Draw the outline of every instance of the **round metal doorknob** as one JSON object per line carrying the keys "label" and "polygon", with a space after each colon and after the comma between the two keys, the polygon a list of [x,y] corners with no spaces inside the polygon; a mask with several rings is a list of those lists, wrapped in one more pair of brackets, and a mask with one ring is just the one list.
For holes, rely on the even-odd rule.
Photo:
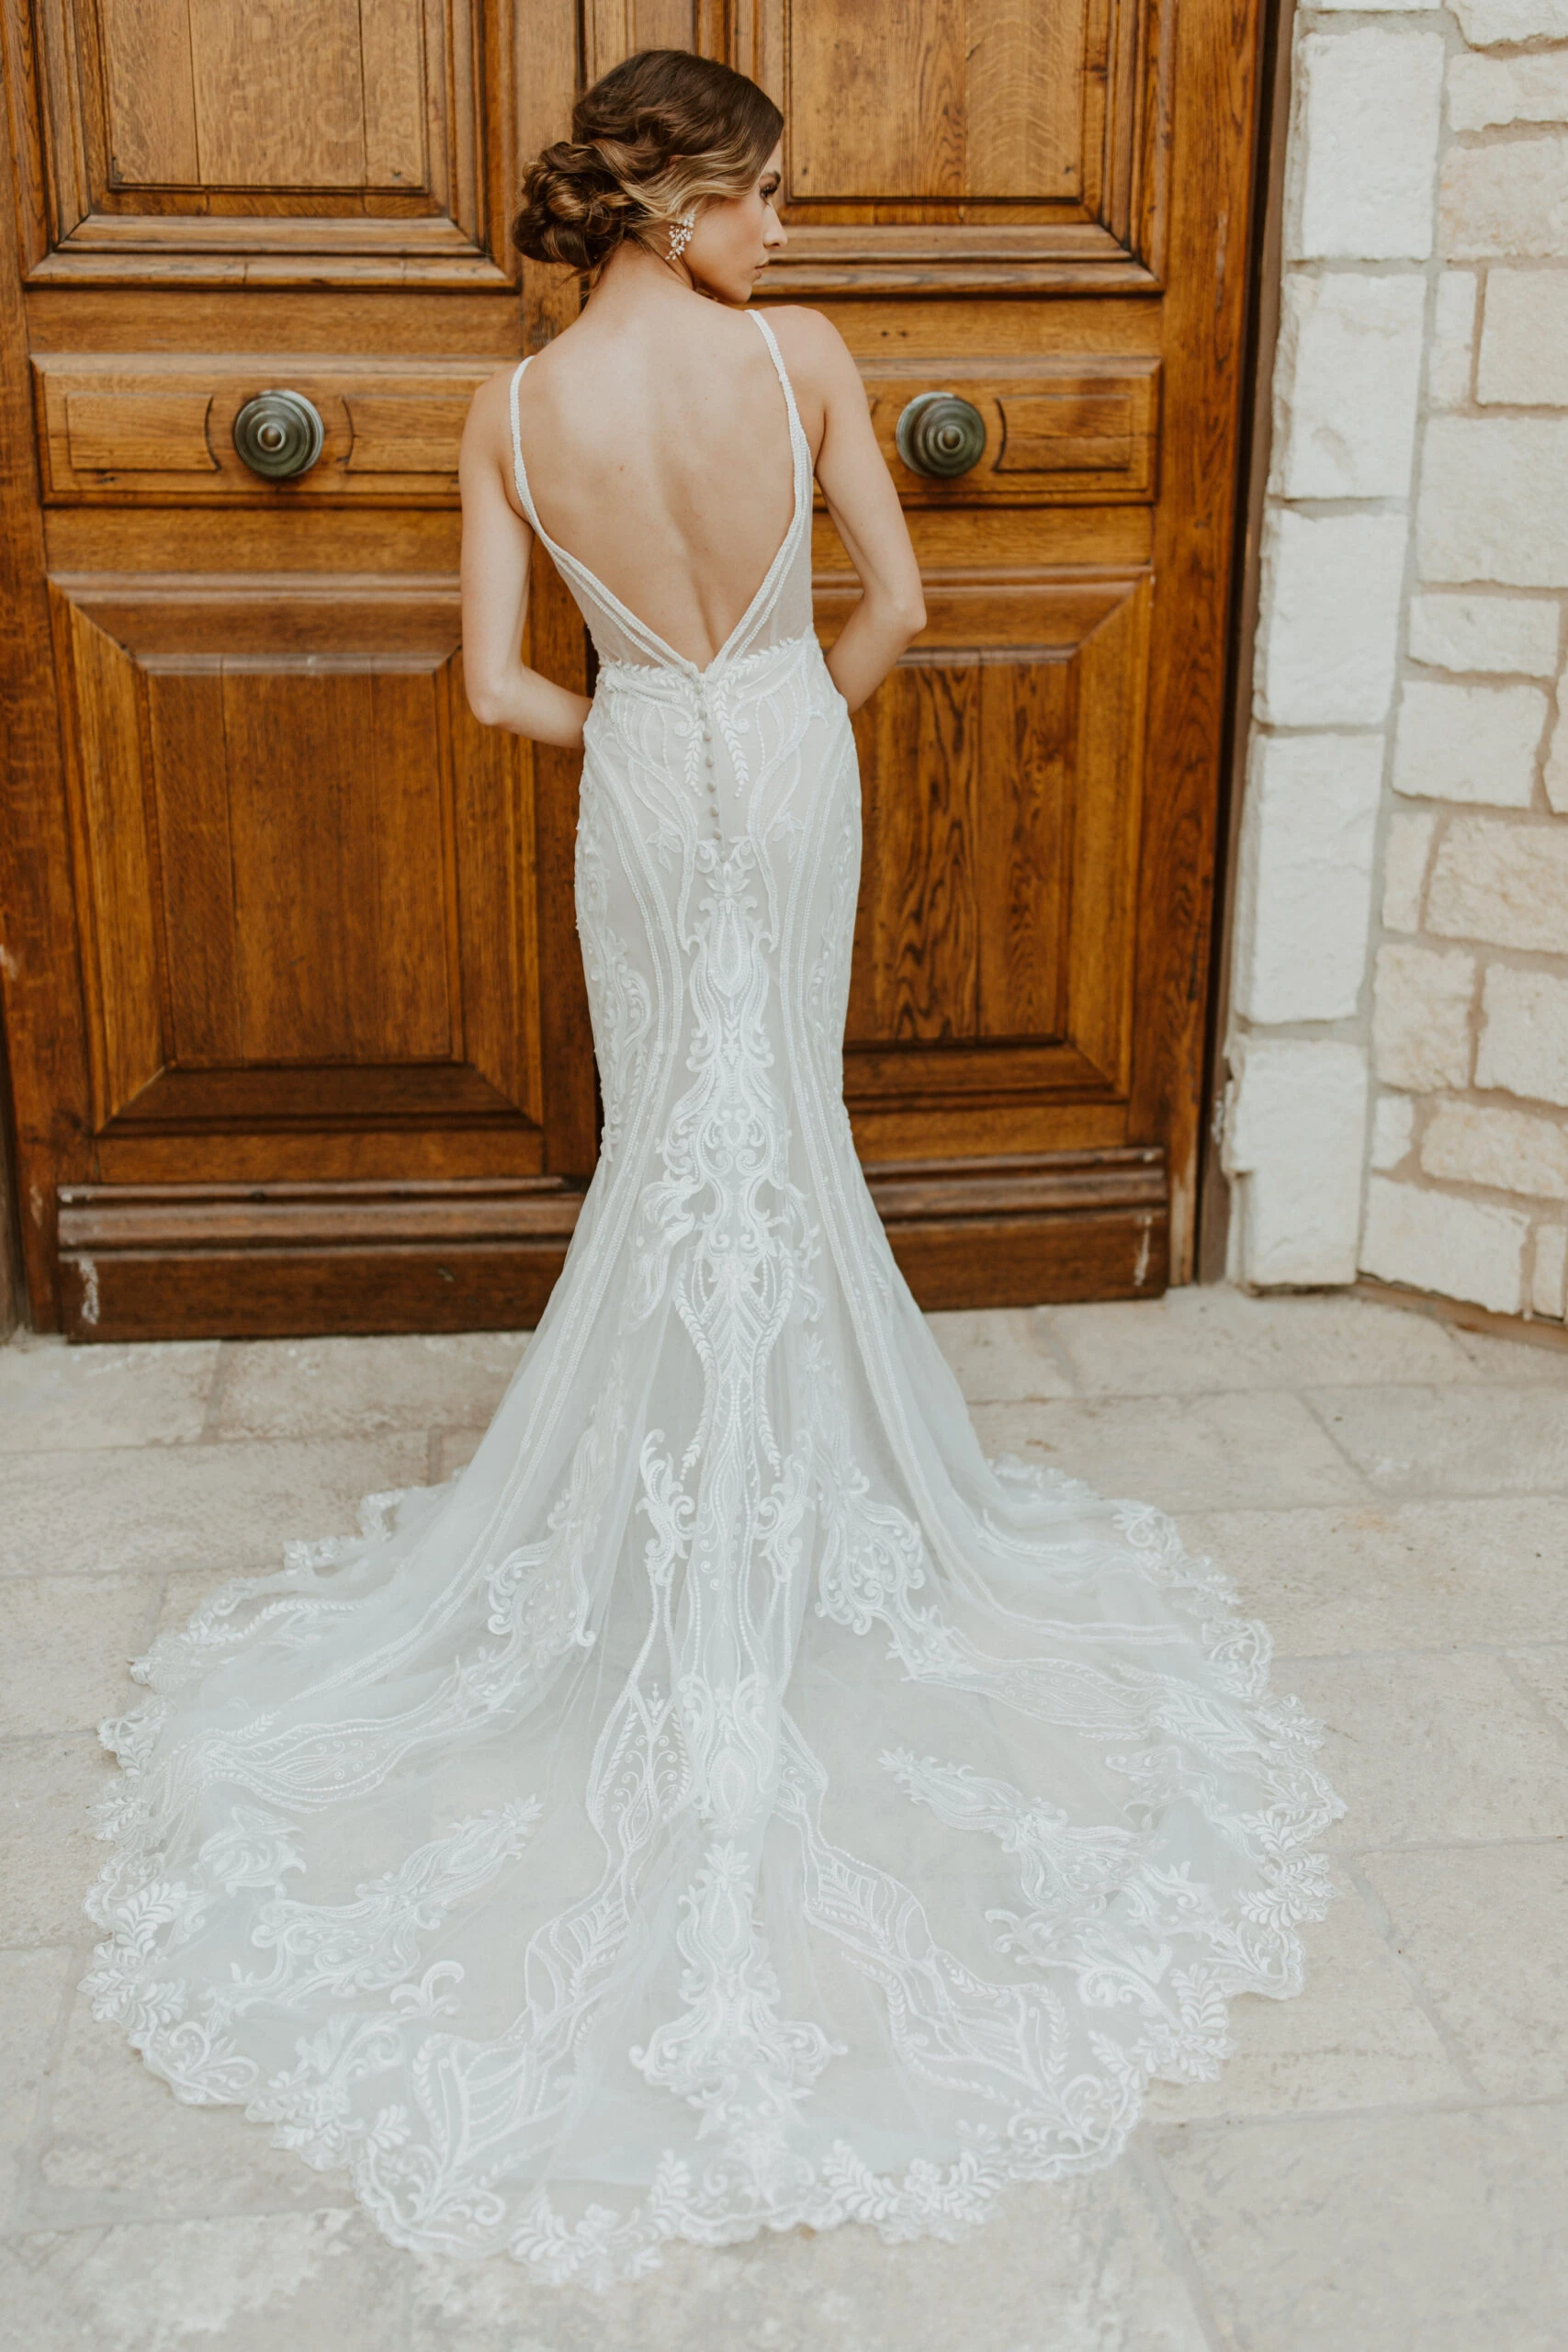
{"label": "round metal doorknob", "polygon": [[237,454],[254,473],[270,480],[288,480],[304,474],[320,458],[324,441],[324,422],[310,399],[288,390],[266,390],[246,402],[234,420],[233,439]]}
{"label": "round metal doorknob", "polygon": [[947,391],[928,391],[910,401],[899,414],[895,433],[898,456],[909,469],[940,479],[952,479],[972,469],[984,452],[987,432],[983,415],[969,401]]}

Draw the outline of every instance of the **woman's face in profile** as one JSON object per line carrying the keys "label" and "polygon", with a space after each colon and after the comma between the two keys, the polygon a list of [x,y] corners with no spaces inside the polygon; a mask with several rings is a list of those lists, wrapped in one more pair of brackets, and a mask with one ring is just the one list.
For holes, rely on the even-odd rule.
{"label": "woman's face in profile", "polygon": [[745,306],[768,262],[788,243],[775,206],[782,185],[782,148],[776,145],[750,187],[739,197],[711,199],[701,210],[683,258],[700,291],[736,307]]}

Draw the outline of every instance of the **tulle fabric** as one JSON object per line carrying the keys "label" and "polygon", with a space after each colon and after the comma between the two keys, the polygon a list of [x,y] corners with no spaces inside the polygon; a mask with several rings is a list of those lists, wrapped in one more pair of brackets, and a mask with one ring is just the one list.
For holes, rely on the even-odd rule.
{"label": "tulle fabric", "polygon": [[1313,1843],[1343,1808],[1314,1762],[1318,1727],[1269,1687],[1267,1635],[1158,1512],[980,1450],[957,1388],[894,1263],[858,1169],[841,1097],[841,1044],[859,857],[858,777],[847,714],[809,630],[809,454],[773,338],[758,318],[779,374],[795,472],[795,518],[751,609],[715,663],[682,662],[564,553],[553,549],[596,635],[602,671],[586,731],[576,891],[606,1114],[603,1153],[558,1289],[475,1459],[446,1486],[367,1500],[360,1536],[293,1547],[282,1574],[230,1585],[136,1668],[152,1699],[105,1734],[125,1766],[103,1824],[117,1847],[89,1905],[104,1929],[91,1991],[183,2100],[238,2103],[317,2167],[340,2167],[389,2239],[438,2255],[512,2254],[548,2278],[604,2286],[649,2268],[671,2235],[718,2245],[770,2229],[862,2221],[891,2239],[966,2231],[1013,2178],[1050,2179],[1110,2163],[1137,2121],[1146,2081],[1217,2073],[1231,1996],[1301,1988],[1300,1921],[1323,1910],[1328,1882]]}

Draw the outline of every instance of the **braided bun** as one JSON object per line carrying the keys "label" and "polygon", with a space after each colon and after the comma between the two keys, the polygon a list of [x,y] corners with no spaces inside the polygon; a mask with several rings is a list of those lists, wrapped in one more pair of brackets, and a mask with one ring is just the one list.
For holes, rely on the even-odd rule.
{"label": "braided bun", "polygon": [[580,97],[572,112],[571,137],[545,148],[525,173],[513,241],[526,257],[594,274],[629,235],[651,243],[681,215],[710,199],[742,194],[757,177],[780,136],[784,117],[760,86],[725,65],[680,51],[641,51],[621,62]]}

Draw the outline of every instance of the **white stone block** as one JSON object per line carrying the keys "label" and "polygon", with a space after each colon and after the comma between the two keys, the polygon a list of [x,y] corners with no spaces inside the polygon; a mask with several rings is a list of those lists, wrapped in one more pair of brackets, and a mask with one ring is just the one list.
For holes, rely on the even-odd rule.
{"label": "white stone block", "polygon": [[1568,1312],[1568,1228],[1562,1226],[1538,1227],[1531,1287],[1531,1306],[1537,1316],[1562,1320]]}
{"label": "white stone block", "polygon": [[1386,1093],[1380,1095],[1374,1104],[1370,1164],[1375,1170],[1385,1171],[1396,1168],[1408,1155],[1413,1142],[1415,1105],[1409,1095]]}
{"label": "white stone block", "polygon": [[1568,586],[1568,419],[1435,417],[1427,424],[1416,513],[1417,558],[1423,582],[1492,582],[1518,587]]}
{"label": "white stone block", "polygon": [[1474,353],[1474,335],[1479,278],[1476,273],[1450,267],[1438,280],[1427,374],[1428,399],[1435,407],[1450,408],[1462,405],[1470,399]]}
{"label": "white stone block", "polygon": [[1360,1249],[1360,1267],[1379,1279],[1474,1302],[1499,1313],[1517,1312],[1521,1304],[1523,1252],[1529,1222],[1521,1213],[1373,1176],[1369,1186],[1366,1223]]}
{"label": "white stone block", "polygon": [[1557,257],[1568,252],[1568,138],[1548,136],[1502,141],[1478,147],[1450,147],[1443,160],[1439,197],[1440,252],[1457,259]]}
{"label": "white stone block", "polygon": [[1534,39],[1568,40],[1568,0],[1449,0],[1472,49],[1525,41]]}
{"label": "white stone block", "polygon": [[1374,1060],[1379,1079],[1387,1084],[1416,1092],[1468,1083],[1471,1062],[1471,1010],[1474,990],[1474,961],[1458,951],[1438,952],[1403,943],[1382,945],[1377,956],[1373,1020]]}
{"label": "white stone block", "polygon": [[1424,883],[1437,818],[1429,813],[1401,812],[1393,816],[1386,839],[1383,864],[1384,885],[1382,917],[1385,928],[1404,933],[1419,930]]}
{"label": "white stone block", "polygon": [[1406,519],[1398,514],[1310,516],[1277,507],[1269,512],[1265,530],[1257,708],[1260,720],[1275,726],[1361,726],[1381,724],[1387,716],[1393,687],[1406,541]]}
{"label": "white stone block", "polygon": [[1568,676],[1559,680],[1555,700],[1555,720],[1543,772],[1543,782],[1549,804],[1559,814],[1568,814]]}
{"label": "white stone block", "polygon": [[1483,403],[1568,407],[1568,278],[1559,271],[1541,269],[1517,270],[1499,266],[1487,273],[1484,312],[1477,369],[1477,399]]}
{"label": "white stone block", "polygon": [[1448,61],[1447,92],[1449,120],[1455,130],[1475,130],[1518,122],[1558,122],[1568,119],[1568,52],[1558,51],[1499,58],[1460,54]]}
{"label": "white stone block", "polygon": [[1346,1017],[1355,1012],[1364,967],[1372,885],[1373,845],[1383,755],[1382,737],[1316,736],[1255,739],[1250,760],[1238,895],[1236,1006],[1246,1018],[1263,1023]]}
{"label": "white stone block", "polygon": [[1432,251],[1433,171],[1439,125],[1444,42],[1440,33],[1367,27],[1349,31],[1307,32],[1297,42],[1295,60],[1295,121],[1292,150],[1301,159],[1289,247],[1291,258],[1426,259]]}
{"label": "white stone block", "polygon": [[1411,599],[1408,645],[1413,659],[1426,665],[1456,673],[1516,673],[1537,677],[1554,676],[1558,668],[1561,628],[1559,605],[1546,599],[1448,593],[1421,594]]}
{"label": "white stone block", "polygon": [[1455,819],[1440,842],[1427,896],[1427,927],[1441,936],[1479,940],[1506,947],[1568,954],[1568,829],[1548,821],[1531,825],[1508,825],[1483,819]]}
{"label": "white stone block", "polygon": [[1275,426],[1271,489],[1288,499],[1405,497],[1409,491],[1422,362],[1426,285],[1421,277],[1376,277],[1337,273],[1316,277],[1297,271],[1285,279],[1275,380]]}
{"label": "white stone block", "polygon": [[1550,706],[1545,691],[1535,685],[1472,685],[1407,681],[1403,690],[1397,717],[1393,780],[1394,789],[1403,795],[1517,808],[1527,807],[1533,796],[1536,764]]}
{"label": "white stone block", "polygon": [[1243,1226],[1240,1257],[1242,1279],[1259,1286],[1337,1284],[1354,1280],[1368,1082],[1365,1057],[1356,1046],[1336,1041],[1247,1040],[1232,1101],[1226,1167],[1239,1182]]}
{"label": "white stone block", "polygon": [[1439,1102],[1422,1139],[1421,1168],[1438,1178],[1557,1200],[1568,1199],[1568,1129],[1562,1123],[1515,1111],[1461,1102]]}
{"label": "white stone block", "polygon": [[1475,1081],[1478,1087],[1500,1089],[1525,1099],[1568,1105],[1568,980],[1548,972],[1493,965],[1483,978],[1482,1026]]}

